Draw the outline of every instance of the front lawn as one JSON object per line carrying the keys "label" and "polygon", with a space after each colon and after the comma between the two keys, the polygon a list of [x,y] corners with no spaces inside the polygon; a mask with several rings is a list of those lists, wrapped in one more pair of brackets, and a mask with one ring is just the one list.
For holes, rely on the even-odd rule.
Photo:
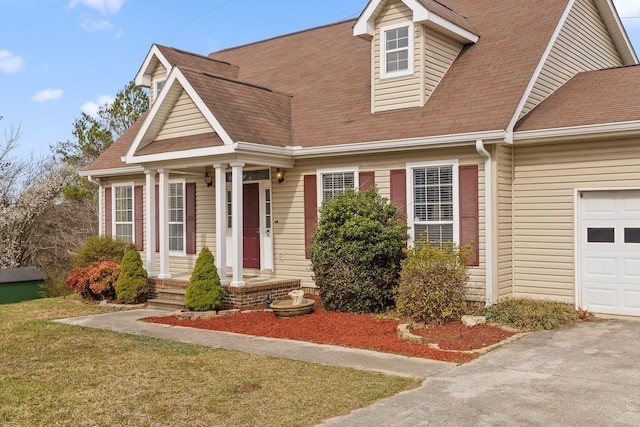
{"label": "front lawn", "polygon": [[309,425],[372,403],[376,400],[419,385],[418,380],[262,356],[59,324],[50,320],[101,312],[99,308],[82,304],[73,297],[38,300],[0,306],[0,424],[10,426],[62,425],[87,426],[102,425],[145,426],[168,425],[211,426],[244,426],[248,425],[281,426]]}

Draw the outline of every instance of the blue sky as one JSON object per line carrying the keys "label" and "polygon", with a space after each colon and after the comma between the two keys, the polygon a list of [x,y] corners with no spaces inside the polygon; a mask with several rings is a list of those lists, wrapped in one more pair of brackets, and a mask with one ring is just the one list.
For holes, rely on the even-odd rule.
{"label": "blue sky", "polygon": [[[0,0],[0,117],[0,141],[4,140],[4,133],[13,126],[20,126],[22,134],[19,149],[13,154],[24,158],[32,153],[47,154],[51,144],[72,138],[72,123],[83,111],[94,112],[98,105],[108,101],[134,77],[153,42],[206,55],[210,52],[357,16],[367,4],[368,0],[207,0],[162,1],[158,2],[127,0]],[[640,0],[614,0],[636,51],[640,54]]]}

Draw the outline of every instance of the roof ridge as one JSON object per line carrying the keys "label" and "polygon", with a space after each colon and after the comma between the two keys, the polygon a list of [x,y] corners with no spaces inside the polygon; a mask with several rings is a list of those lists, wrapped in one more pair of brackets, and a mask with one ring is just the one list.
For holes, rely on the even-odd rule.
{"label": "roof ridge", "polygon": [[232,63],[213,58],[209,56],[200,54],[185,50],[169,46],[162,45],[158,44],[155,44],[158,46],[163,48],[170,49],[179,53],[197,57],[203,59],[204,59],[215,62],[228,65],[234,65]]}

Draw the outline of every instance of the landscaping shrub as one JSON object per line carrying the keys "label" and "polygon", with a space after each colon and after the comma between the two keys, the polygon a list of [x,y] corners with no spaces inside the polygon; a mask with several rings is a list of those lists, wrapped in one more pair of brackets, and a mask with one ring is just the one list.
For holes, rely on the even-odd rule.
{"label": "landscaping shrub", "polygon": [[185,296],[185,309],[192,311],[208,311],[219,310],[223,308],[224,289],[222,287],[215,263],[214,257],[208,248],[204,247],[200,253],[196,261]]}
{"label": "landscaping shrub", "polygon": [[127,246],[120,267],[120,274],[114,286],[118,301],[125,304],[131,304],[143,301],[149,290],[147,279],[147,271],[143,268],[142,260],[138,251],[133,244]]}
{"label": "landscaping shrub", "polygon": [[488,321],[498,323],[520,329],[531,330],[543,330],[557,328],[567,324],[571,324],[578,319],[578,313],[572,305],[563,303],[546,300],[539,300],[528,298],[507,298],[492,306],[481,309],[478,314],[485,316]]}
{"label": "landscaping shrub", "polygon": [[328,310],[358,313],[376,313],[383,312],[394,305],[394,297],[407,238],[407,226],[398,219],[399,213],[398,207],[380,196],[376,187],[363,192],[348,191],[323,204],[317,228],[314,234],[311,249],[312,268],[324,307]]}
{"label": "landscaping shrub", "polygon": [[118,278],[120,271],[119,265],[112,261],[100,261],[89,267],[82,267],[72,270],[65,281],[72,289],[86,299],[97,300],[105,299],[106,300],[113,300],[115,297],[115,292],[114,285]]}
{"label": "landscaping shrub", "polygon": [[410,318],[413,322],[441,324],[450,319],[458,317],[466,313],[465,289],[468,281],[467,262],[471,254],[471,245],[461,247],[448,242],[441,247],[433,246],[427,241],[416,242],[415,246],[407,251],[407,258],[403,261],[399,288],[397,298],[398,315]]}
{"label": "landscaping shrub", "polygon": [[88,239],[84,244],[71,258],[73,268],[88,267],[100,261],[112,261],[117,263],[121,263],[127,244],[121,241],[114,239],[110,236],[95,236]]}

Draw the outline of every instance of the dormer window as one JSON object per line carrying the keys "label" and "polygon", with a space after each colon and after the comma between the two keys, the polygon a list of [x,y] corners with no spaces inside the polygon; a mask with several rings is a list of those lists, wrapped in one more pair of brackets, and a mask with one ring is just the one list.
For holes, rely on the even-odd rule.
{"label": "dormer window", "polygon": [[399,76],[408,75],[413,73],[413,32],[411,29],[411,24],[404,24],[381,28],[381,32],[383,40],[382,44],[384,51],[382,56],[383,60],[381,78],[385,78]]}

